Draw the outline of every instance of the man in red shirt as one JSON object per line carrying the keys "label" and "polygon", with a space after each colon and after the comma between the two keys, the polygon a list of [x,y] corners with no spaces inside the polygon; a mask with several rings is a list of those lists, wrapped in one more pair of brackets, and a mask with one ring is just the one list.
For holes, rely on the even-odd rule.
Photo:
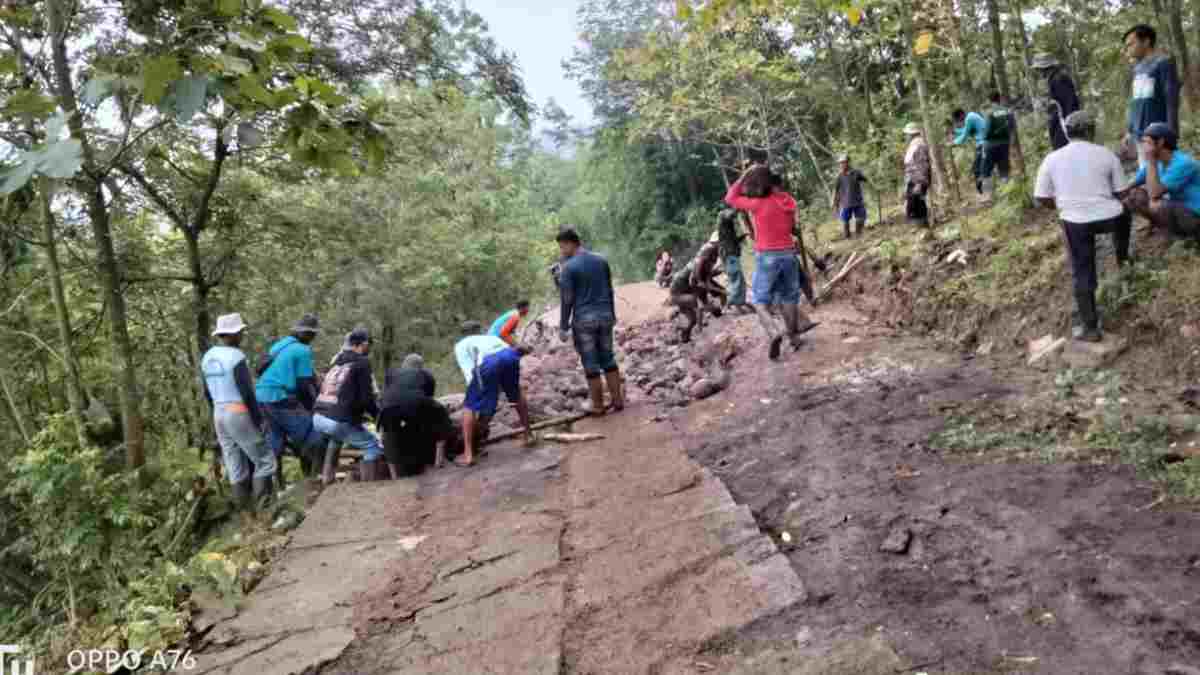
{"label": "man in red shirt", "polygon": [[[789,340],[794,348],[798,348],[801,335],[820,325],[810,320],[800,309],[801,285],[801,271],[792,239],[797,209],[795,199],[781,187],[782,180],[763,165],[755,165],[748,169],[728,190],[724,201],[732,207],[749,212],[752,218],[756,264],[751,287],[752,303],[769,340],[769,359],[774,360],[779,357],[784,336],[779,333],[770,312],[770,306],[774,305],[784,319]],[[751,197],[743,195],[743,184],[746,180],[767,187],[763,197]]]}

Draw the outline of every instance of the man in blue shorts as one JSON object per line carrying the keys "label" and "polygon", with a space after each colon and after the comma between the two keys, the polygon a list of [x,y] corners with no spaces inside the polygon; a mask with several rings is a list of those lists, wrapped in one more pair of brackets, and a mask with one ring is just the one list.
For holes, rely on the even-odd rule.
{"label": "man in blue shorts", "polygon": [[862,236],[867,215],[862,184],[868,181],[859,170],[851,167],[848,155],[841,155],[839,160],[840,169],[833,188],[832,207],[842,222],[844,233],[844,240],[852,237],[850,226],[851,217],[856,221],[855,236]]}
{"label": "man in blue shorts", "polygon": [[610,266],[605,258],[583,248],[578,234],[572,227],[562,227],[556,238],[564,262],[560,279],[560,339],[564,342],[572,336],[584,370],[590,392],[590,405],[585,409],[590,415],[599,416],[605,413],[604,388],[607,383],[613,411],[621,411],[625,404],[622,382],[613,347],[613,332],[616,320],[614,295]]}
{"label": "man in blue shorts", "polygon": [[523,345],[511,346],[497,336],[477,334],[480,326],[475,322],[469,322],[463,329],[468,334],[455,345],[454,356],[467,385],[462,428],[464,445],[464,453],[453,460],[458,466],[472,466],[475,461],[475,450],[479,430],[487,426],[497,410],[500,392],[503,391],[507,399],[516,405],[519,418],[524,430],[527,444],[532,438],[527,403],[520,385],[520,360],[529,350]]}

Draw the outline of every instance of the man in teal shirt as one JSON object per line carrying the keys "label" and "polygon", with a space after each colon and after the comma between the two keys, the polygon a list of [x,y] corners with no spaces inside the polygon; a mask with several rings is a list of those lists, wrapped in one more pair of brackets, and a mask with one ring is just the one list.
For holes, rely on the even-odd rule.
{"label": "man in teal shirt", "polygon": [[[255,394],[267,420],[269,445],[277,458],[281,456],[286,442],[290,441],[293,448],[306,459],[311,451],[326,444],[324,436],[313,428],[312,413],[316,399],[316,384],[312,350],[310,344],[318,333],[318,318],[312,315],[305,315],[294,326],[291,335],[276,342],[270,348],[268,365],[260,372]],[[283,471],[276,471],[281,489],[283,488]]]}
{"label": "man in teal shirt", "polygon": [[1190,155],[1177,149],[1177,136],[1167,123],[1155,122],[1143,129],[1139,150],[1148,160],[1139,170],[1134,180],[1126,202],[1133,211],[1147,218],[1156,226],[1166,228],[1172,236],[1200,240],[1200,164]]}
{"label": "man in teal shirt", "polygon": [[953,124],[956,129],[956,134],[952,142],[956,146],[961,145],[971,136],[975,141],[975,157],[973,165],[973,173],[978,194],[983,194],[982,185],[983,154],[986,143],[987,129],[987,120],[977,112],[967,112],[960,108],[954,111],[952,117]]}

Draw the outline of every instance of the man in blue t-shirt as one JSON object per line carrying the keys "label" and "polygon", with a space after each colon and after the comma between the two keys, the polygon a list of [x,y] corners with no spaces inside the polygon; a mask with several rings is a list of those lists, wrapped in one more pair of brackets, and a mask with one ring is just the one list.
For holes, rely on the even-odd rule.
{"label": "man in blue t-shirt", "polygon": [[1174,61],[1171,56],[1156,50],[1156,31],[1150,26],[1142,24],[1130,28],[1123,37],[1126,54],[1133,64],[1132,90],[1128,116],[1126,143],[1138,145],[1139,160],[1146,161],[1140,142],[1146,129],[1154,123],[1165,123],[1174,134],[1179,134],[1180,81]]}
{"label": "man in blue t-shirt", "polygon": [[560,338],[563,342],[572,337],[587,379],[591,401],[585,412],[596,416],[605,414],[604,389],[607,383],[613,411],[621,411],[625,404],[622,382],[613,347],[613,332],[616,321],[614,295],[610,266],[605,258],[583,248],[578,234],[572,227],[563,227],[556,238],[564,262],[559,280],[560,298]]}
{"label": "man in blue t-shirt", "polygon": [[[306,457],[319,446],[323,448],[326,442],[324,436],[313,428],[312,412],[315,405],[317,394],[313,354],[310,345],[318,333],[318,318],[313,315],[305,315],[294,325],[291,335],[274,343],[269,350],[270,364],[260,373],[255,392],[268,424],[268,443],[277,458],[281,456],[286,442],[290,442],[295,451]],[[277,471],[276,475],[283,489],[283,471]]]}
{"label": "man in blue t-shirt", "polygon": [[1190,155],[1177,149],[1176,133],[1165,123],[1157,122],[1150,125],[1143,131],[1139,151],[1148,160],[1138,171],[1125,202],[1132,210],[1147,218],[1156,226],[1166,228],[1172,236],[1200,239],[1200,164]]}
{"label": "man in blue t-shirt", "polygon": [[951,144],[956,146],[961,145],[969,138],[973,139],[975,146],[975,157],[972,168],[977,192],[982,196],[982,171],[987,132],[987,121],[980,113],[963,111],[961,107],[952,113],[952,123],[956,133]]}

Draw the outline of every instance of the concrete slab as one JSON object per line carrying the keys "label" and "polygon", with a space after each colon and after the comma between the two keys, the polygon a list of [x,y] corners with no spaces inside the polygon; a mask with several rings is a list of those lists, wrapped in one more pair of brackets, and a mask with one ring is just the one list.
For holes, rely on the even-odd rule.
{"label": "concrete slab", "polygon": [[706,641],[804,600],[804,588],[786,559],[766,537],[758,537],[732,555],[720,558],[705,568],[690,573],[686,570],[663,586],[623,600],[598,611],[576,617],[570,644],[587,646],[581,652],[571,655],[575,671],[601,673],[647,673],[681,652],[694,651]]}
{"label": "concrete slab", "polygon": [[669,576],[708,557],[718,555],[761,535],[748,507],[737,506],[707,513],[692,519],[670,523],[664,527],[640,532],[633,536],[619,541],[584,558],[575,577],[570,597],[573,608],[608,605],[618,599],[641,592],[648,587],[661,582]]}
{"label": "concrete slab", "polygon": [[736,506],[723,484],[707,471],[702,471],[702,480],[695,486],[665,497],[645,500],[635,506],[627,504],[620,508],[614,508],[611,502],[604,502],[590,508],[572,511],[566,541],[569,548],[577,552],[599,549],[621,539],[633,536],[641,532],[660,528],[676,522],[697,517],[709,512]]}
{"label": "concrete slab", "polygon": [[564,583],[561,578],[525,584],[446,611],[424,610],[417,615],[414,628],[422,641],[437,653],[465,649],[472,646],[505,638],[507,643],[524,642],[547,645],[559,642],[564,625]]}
{"label": "concrete slab", "polygon": [[196,673],[200,675],[235,675],[249,673],[256,675],[291,675],[312,671],[338,658],[354,639],[354,632],[347,626],[333,626],[318,629],[288,633],[278,636],[243,643],[235,649],[216,655],[201,655],[197,657]]}

